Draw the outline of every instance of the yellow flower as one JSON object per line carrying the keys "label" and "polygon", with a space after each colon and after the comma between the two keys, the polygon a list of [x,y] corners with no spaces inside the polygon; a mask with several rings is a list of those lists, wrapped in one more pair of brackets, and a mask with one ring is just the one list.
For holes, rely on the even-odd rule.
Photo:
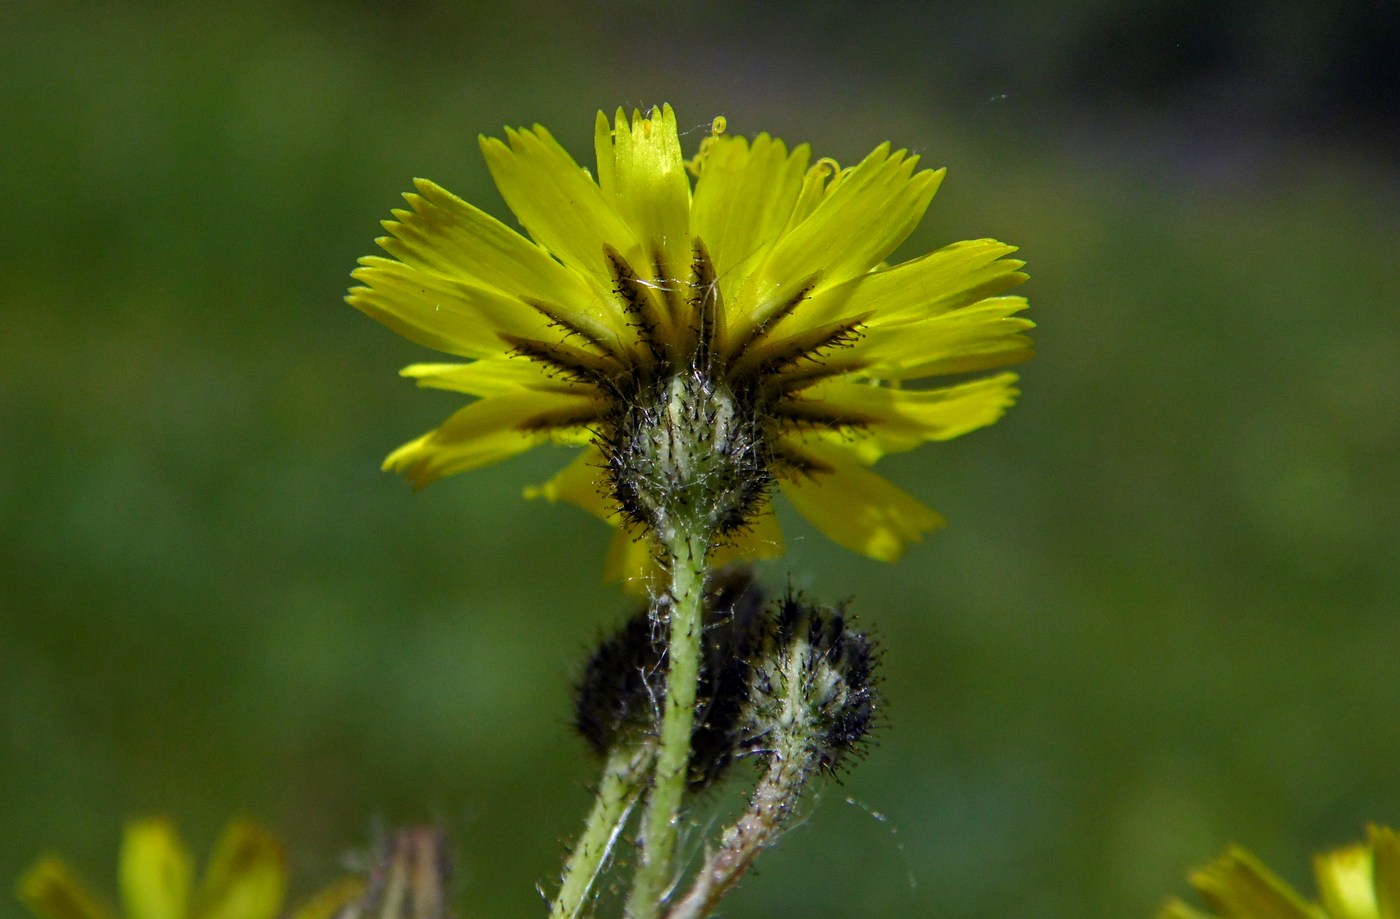
{"label": "yellow flower", "polygon": [[[122,913],[115,911],[91,895],[64,861],[51,855],[40,859],[20,880],[17,896],[40,919],[113,919],[120,914],[127,919],[273,919],[280,914],[287,884],[287,864],[280,845],[268,832],[249,822],[233,822],[225,831],[197,888],[194,883],[194,862],[170,822],[162,818],[145,818],[132,821],[125,828],[119,868]],[[325,890],[293,913],[293,919],[328,919],[363,890],[363,882],[351,879]]]}
{"label": "yellow flower", "polygon": [[[1321,903],[1309,902],[1246,851],[1235,846],[1216,861],[1190,874],[1190,882],[1219,919],[1389,919],[1400,915],[1400,837],[1391,829],[1373,826],[1368,829],[1368,842],[1355,844],[1315,857],[1314,866]],[[1210,919],[1210,914],[1200,913],[1178,900],[1168,904],[1159,915],[1159,919]]]}
{"label": "yellow flower", "polygon": [[[769,497],[773,484],[819,529],[845,548],[890,561],[942,520],[915,498],[866,468],[884,454],[951,438],[996,421],[1017,395],[1011,373],[967,379],[965,375],[1022,361],[1031,354],[1022,298],[1001,294],[1026,279],[1011,246],[989,239],[959,242],[891,267],[883,262],[917,226],[943,177],[943,170],[917,170],[918,157],[882,145],[849,169],[761,133],[753,141],[724,135],[722,118],[691,162],[682,158],[675,114],[668,108],[595,120],[596,180],[539,125],[480,140],[490,173],[529,239],[427,180],[418,180],[378,244],[393,257],[364,257],[347,302],[415,342],[468,359],[468,363],[411,365],[402,372],[422,385],[477,397],[435,430],[397,449],[384,462],[418,486],[553,442],[585,448],[559,475],[526,495],[571,501],[620,527],[607,567],[614,578],[645,569],[652,549],[635,538],[644,532],[663,533],[671,518],[704,511],[703,524],[730,541],[727,556],[771,556],[781,545]],[[924,381],[949,374],[965,378],[931,387]]]}

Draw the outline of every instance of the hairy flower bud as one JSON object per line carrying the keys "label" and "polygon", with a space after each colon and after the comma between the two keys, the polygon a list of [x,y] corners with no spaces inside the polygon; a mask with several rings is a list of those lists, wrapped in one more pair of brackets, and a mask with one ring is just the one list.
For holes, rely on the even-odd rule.
{"label": "hairy flower bud", "polygon": [[861,749],[875,721],[877,706],[874,667],[879,655],[867,635],[850,629],[843,611],[808,603],[790,592],[779,604],[752,672],[739,745],[747,752],[806,763],[810,769],[834,773],[848,755]]}
{"label": "hairy flower bud", "polygon": [[[737,566],[711,574],[706,586],[702,659],[693,728],[689,783],[692,789],[702,788],[717,779],[735,757],[734,739],[750,681],[751,660],[766,626],[763,592],[748,566]],[[659,727],[659,706],[668,656],[649,610],[640,610],[601,642],[590,657],[575,688],[575,728],[601,757],[618,744],[653,735]]]}
{"label": "hairy flower bud", "polygon": [[[860,750],[877,719],[876,648],[866,635],[850,628],[843,611],[812,604],[792,593],[765,607],[762,589],[748,567],[733,567],[712,575],[706,585],[704,646],[692,739],[690,787],[695,791],[716,781],[735,759],[782,757],[804,774],[837,771],[849,755]],[[666,650],[647,610],[632,615],[618,631],[604,639],[590,657],[575,688],[575,728],[600,756],[615,746],[654,734],[659,726],[658,703],[667,661]]]}
{"label": "hairy flower bud", "polygon": [[843,611],[810,604],[790,591],[767,615],[765,637],[756,648],[747,699],[733,739],[735,754],[760,757],[766,767],[744,813],[724,831],[717,847],[709,851],[689,890],[679,897],[667,913],[667,919],[699,919],[712,913],[719,900],[741,880],[763,850],[772,845],[790,823],[809,780],[818,772],[832,773],[866,742],[876,716],[874,665],[878,657],[869,638],[849,628]]}

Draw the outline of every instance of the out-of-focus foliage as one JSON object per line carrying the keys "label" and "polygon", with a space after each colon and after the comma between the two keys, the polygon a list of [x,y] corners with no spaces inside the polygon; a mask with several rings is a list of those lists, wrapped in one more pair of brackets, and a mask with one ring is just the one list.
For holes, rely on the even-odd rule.
{"label": "out-of-focus foliage", "polygon": [[[951,171],[910,251],[983,234],[1023,246],[1041,354],[1025,368],[1023,404],[993,430],[888,464],[899,483],[946,512],[952,525],[891,567],[846,556],[787,519],[793,552],[767,572],[830,602],[845,597],[885,646],[890,725],[871,754],[740,888],[725,915],[1146,916],[1184,887],[1183,873],[1237,839],[1294,882],[1307,876],[1303,853],[1344,842],[1365,820],[1400,820],[1400,661],[1400,423],[1400,180],[1394,154],[1395,12],[1389,3],[1307,15],[1254,5],[1132,2],[951,7],[817,3],[789,9],[706,3],[111,5],[20,2],[0,10],[0,201],[0,731],[0,877],[15,878],[42,850],[61,849],[90,877],[102,877],[126,816],[173,813],[203,850],[232,811],[275,827],[293,855],[293,898],[339,875],[342,852],[367,848],[377,825],[440,819],[461,841],[461,898],[474,916],[534,915],[585,810],[594,768],[569,730],[568,684],[589,643],[623,614],[623,599],[596,579],[607,532],[576,510],[519,500],[561,457],[531,456],[414,494],[377,468],[383,454],[451,409],[394,377],[399,366],[428,357],[340,303],[350,269],[414,175],[431,176],[505,218],[476,150],[476,134],[539,120],[585,151],[595,109],[672,101],[695,143],[720,112],[736,134],[768,130],[849,161],[886,138]],[[721,789],[705,807],[733,808],[738,794]]]}

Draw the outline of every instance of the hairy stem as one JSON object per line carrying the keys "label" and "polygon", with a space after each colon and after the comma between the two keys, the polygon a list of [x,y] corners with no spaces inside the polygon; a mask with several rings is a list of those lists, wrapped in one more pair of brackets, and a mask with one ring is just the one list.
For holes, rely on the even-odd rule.
{"label": "hairy stem", "polygon": [[811,653],[805,641],[787,650],[781,665],[779,727],[771,736],[772,747],[766,752],[767,768],[744,814],[724,832],[718,849],[708,854],[689,891],[666,913],[666,919],[698,919],[708,915],[749,870],[761,851],[775,842],[795,810],[805,784],[815,767],[812,752],[816,725],[810,697],[812,676],[807,667]]}
{"label": "hairy stem", "polygon": [[774,756],[766,774],[752,796],[750,806],[737,822],[725,831],[718,850],[710,853],[690,889],[666,914],[666,919],[696,919],[709,915],[723,897],[742,879],[762,850],[774,842],[795,808],[807,770],[806,765]]}
{"label": "hairy stem", "polygon": [[610,751],[595,798],[595,802],[584,829],[565,866],[560,891],[551,906],[550,915],[556,919],[573,919],[580,916],[598,876],[601,872],[643,789],[645,777],[654,760],[655,748],[650,742],[637,747],[619,746]]}
{"label": "hairy stem", "polygon": [[706,558],[709,550],[709,534],[679,531],[666,541],[672,569],[669,610],[668,666],[662,723],[654,778],[642,823],[641,856],[627,908],[632,919],[655,919],[670,885],[681,801],[687,784],[703,632],[702,615]]}

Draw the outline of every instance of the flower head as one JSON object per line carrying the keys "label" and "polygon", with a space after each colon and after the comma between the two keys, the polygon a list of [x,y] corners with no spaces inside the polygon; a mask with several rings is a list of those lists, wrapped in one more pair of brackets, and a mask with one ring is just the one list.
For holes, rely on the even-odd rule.
{"label": "flower head", "polygon": [[[1212,863],[1191,873],[1190,882],[1219,919],[1377,919],[1400,915],[1400,835],[1388,828],[1371,826],[1366,843],[1357,843],[1315,857],[1314,866],[1321,903],[1311,903],[1246,851],[1236,847]],[[1158,919],[1210,919],[1210,915],[1195,910],[1176,899],[1163,908]]]}
{"label": "flower head", "polygon": [[[65,862],[54,856],[43,857],[21,878],[17,895],[40,919],[109,919],[122,914],[127,919],[274,919],[281,914],[287,883],[287,865],[281,846],[267,831],[249,822],[233,822],[221,836],[199,885],[195,884],[193,860],[170,821],[158,817],[134,820],[126,825],[121,852],[119,874],[123,912],[117,913],[90,894]],[[328,889],[294,912],[293,919],[329,919],[339,908],[353,899],[364,885],[351,879]]]}
{"label": "flower head", "polygon": [[959,435],[995,421],[1014,399],[1014,375],[1005,373],[928,387],[929,378],[989,370],[1030,356],[1023,298],[1001,295],[1025,279],[1009,245],[986,239],[957,243],[891,267],[883,262],[919,223],[944,174],[918,168],[918,157],[882,145],[849,169],[763,134],[752,140],[724,135],[721,119],[690,162],[682,156],[675,115],[668,107],[595,122],[596,178],[587,172],[540,126],[480,140],[486,162],[503,196],[529,235],[524,237],[431,182],[419,179],[379,243],[394,258],[362,258],[348,302],[415,342],[468,359],[468,363],[412,365],[402,372],[420,383],[477,397],[435,430],[395,450],[384,463],[418,486],[555,441],[585,448],[562,472],[527,495],[572,501],[621,527],[608,566],[617,577],[645,568],[653,549],[634,537],[647,532],[661,539],[680,516],[729,540],[732,555],[774,554],[780,540],[769,499],[774,484],[822,531],[845,547],[887,561],[941,522],[935,512],[866,468],[884,454]]}

